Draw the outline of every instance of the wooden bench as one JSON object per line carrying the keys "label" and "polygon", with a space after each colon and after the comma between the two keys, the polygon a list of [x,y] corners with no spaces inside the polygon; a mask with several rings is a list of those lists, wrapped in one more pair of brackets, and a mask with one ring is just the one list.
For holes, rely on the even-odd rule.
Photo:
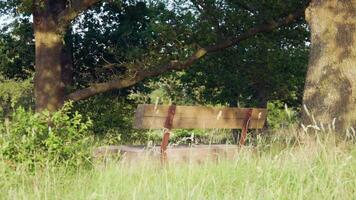
{"label": "wooden bench", "polygon": [[161,155],[164,159],[167,157],[166,152],[169,141],[170,133],[172,129],[191,129],[195,128],[202,129],[211,129],[215,128],[228,129],[242,129],[239,144],[244,146],[248,129],[260,129],[264,127],[267,113],[266,109],[256,108],[215,108],[199,106],[154,105],[150,104],[142,104],[137,107],[135,115],[134,128],[139,129],[163,129],[163,137],[160,148]]}

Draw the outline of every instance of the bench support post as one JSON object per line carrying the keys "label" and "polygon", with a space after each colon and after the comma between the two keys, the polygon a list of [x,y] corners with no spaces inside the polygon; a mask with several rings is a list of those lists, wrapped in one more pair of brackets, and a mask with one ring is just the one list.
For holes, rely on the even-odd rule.
{"label": "bench support post", "polygon": [[161,153],[161,157],[162,161],[165,161],[167,159],[167,155],[166,152],[169,141],[170,133],[170,131],[173,125],[173,119],[175,114],[176,108],[176,106],[175,105],[171,105],[168,110],[168,114],[165,122],[163,136],[161,144],[161,149],[160,147]]}
{"label": "bench support post", "polygon": [[249,127],[249,125],[251,118],[253,109],[249,109],[247,113],[246,114],[243,125],[241,133],[241,135],[239,143],[240,145],[244,145],[245,143],[245,142],[247,135],[247,131]]}

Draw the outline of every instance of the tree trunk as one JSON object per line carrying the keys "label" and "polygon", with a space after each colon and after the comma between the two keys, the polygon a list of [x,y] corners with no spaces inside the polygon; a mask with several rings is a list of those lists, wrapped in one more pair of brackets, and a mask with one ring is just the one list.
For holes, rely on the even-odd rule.
{"label": "tree trunk", "polygon": [[313,0],[310,4],[306,11],[306,17],[311,29],[311,49],[303,99],[303,103],[308,108],[309,112],[304,110],[303,117],[304,125],[314,124],[325,127],[329,125],[336,127],[336,130],[343,130],[356,125],[356,41],[356,5],[354,0]]}
{"label": "tree trunk", "polygon": [[36,51],[35,55],[36,69],[35,79],[34,81],[35,87],[36,109],[39,111],[46,109],[50,111],[55,111],[63,105],[65,92],[65,86],[62,80],[62,71],[61,60],[64,44],[64,34],[57,30],[58,25],[51,15],[47,13],[38,13],[34,14],[35,49]]}
{"label": "tree trunk", "polygon": [[65,43],[62,52],[61,57],[62,75],[61,77],[63,82],[65,86],[66,92],[67,90],[67,88],[73,84],[73,71],[74,67],[73,58],[73,49],[72,34],[72,29],[69,29],[66,34],[65,37],[64,41]]}

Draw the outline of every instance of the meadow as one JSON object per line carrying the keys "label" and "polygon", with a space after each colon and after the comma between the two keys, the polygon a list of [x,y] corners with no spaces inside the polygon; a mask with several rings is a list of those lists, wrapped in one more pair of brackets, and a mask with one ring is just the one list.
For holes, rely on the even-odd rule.
{"label": "meadow", "polygon": [[136,199],[351,199],[356,199],[356,148],[352,140],[345,141],[336,139],[334,134],[327,134],[322,136],[301,135],[296,139],[284,137],[276,138],[272,141],[261,141],[256,144],[241,148],[233,160],[220,160],[216,162],[169,164],[164,166],[147,161],[129,165],[114,161],[106,163],[96,163],[93,168],[78,168],[70,170],[64,166],[49,166],[29,171],[19,166],[15,169],[10,168],[4,161],[0,163],[0,199]]}
{"label": "meadow", "polygon": [[[291,0],[287,1],[259,0],[240,1],[228,0],[55,0],[0,0],[0,199],[90,200],[115,199],[163,199],[262,199],[345,199],[356,200],[356,84],[356,58],[355,53],[356,39],[355,0]],[[135,162],[124,162],[120,155],[99,159],[94,156],[99,147],[111,145],[132,145],[157,146],[162,144],[162,128],[174,129],[169,140],[170,145],[223,144],[236,143],[238,128],[251,131],[246,145],[237,147],[234,156],[199,162],[162,163],[149,157]],[[222,108],[262,108],[267,110],[266,126],[262,126],[264,111],[253,117],[252,110],[233,112],[222,118]],[[187,112],[183,115],[175,109],[179,106],[208,106],[207,112]],[[140,104],[155,104],[154,115],[142,115]],[[151,126],[138,126],[134,117],[153,119]],[[159,115],[157,106],[176,105]],[[210,108],[219,108],[219,113],[210,116]],[[221,122],[233,124],[228,126],[212,126]],[[188,118],[177,123],[173,123],[174,115],[176,119]],[[212,129],[176,129],[181,128],[208,128]],[[203,154],[195,153],[201,158],[207,159]],[[152,126],[156,118],[158,126]]]}

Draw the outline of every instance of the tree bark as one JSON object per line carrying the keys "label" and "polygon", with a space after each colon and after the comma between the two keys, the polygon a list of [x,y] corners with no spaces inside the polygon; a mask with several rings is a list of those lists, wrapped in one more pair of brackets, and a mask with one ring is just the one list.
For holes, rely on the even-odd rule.
{"label": "tree bark", "polygon": [[324,128],[329,125],[336,128],[336,130],[343,130],[356,125],[356,64],[356,5],[355,0],[313,0],[306,10],[306,18],[311,30],[311,49],[303,99],[303,103],[307,107],[302,114],[304,125],[312,124]]}
{"label": "tree bark", "polygon": [[72,33],[72,29],[69,29],[66,34],[65,37],[64,41],[65,43],[62,51],[61,56],[62,76],[61,77],[66,89],[73,84],[73,71],[74,67],[73,56],[73,48]]}
{"label": "tree bark", "polygon": [[49,12],[34,13],[34,23],[35,45],[35,60],[36,64],[35,69],[36,70],[34,83],[35,87],[36,109],[39,111],[46,109],[50,111],[55,111],[63,105],[65,92],[65,86],[62,80],[62,72],[61,59],[64,45],[63,40],[64,35],[58,30],[58,26],[56,22]]}
{"label": "tree bark", "polygon": [[69,1],[65,0],[46,0],[42,1],[34,0],[34,8],[33,12],[34,22],[35,46],[35,78],[34,82],[35,88],[36,110],[38,111],[47,110],[52,112],[58,110],[64,103],[66,92],[64,88],[72,83],[73,73],[72,75],[73,61],[71,43],[65,44],[65,36],[69,29],[71,21],[75,18],[82,12],[101,0],[73,0]]}

